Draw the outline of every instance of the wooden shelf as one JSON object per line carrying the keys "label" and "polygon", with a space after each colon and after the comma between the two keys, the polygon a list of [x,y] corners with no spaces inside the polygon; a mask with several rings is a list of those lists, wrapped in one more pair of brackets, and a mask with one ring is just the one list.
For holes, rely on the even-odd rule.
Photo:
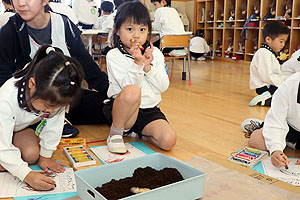
{"label": "wooden shelf", "polygon": [[[270,10],[270,4],[275,1],[275,17],[267,19],[267,21],[273,20],[287,22],[291,32],[287,46],[289,46],[289,51],[290,55],[300,47],[300,0],[292,0],[292,15],[288,18],[282,18],[285,14],[284,7],[286,0],[209,0],[195,0],[195,16],[194,31],[197,29],[204,29],[205,33],[205,39],[211,41],[209,45],[213,47],[215,46],[219,39],[222,39],[221,50],[216,51],[222,59],[225,59],[226,54],[225,52],[228,48],[228,39],[230,36],[232,40],[233,51],[229,54],[234,54],[242,55],[245,61],[251,61],[255,50],[263,43],[262,32],[265,22],[262,20]],[[248,40],[243,40],[241,36],[242,30],[247,18],[254,14],[254,7],[258,7],[260,12],[259,13],[258,19],[252,19],[249,21],[258,23],[258,27],[247,27],[248,35]],[[233,20],[228,20],[231,15],[232,11],[234,12],[234,16]],[[243,53],[238,51],[243,47]],[[218,26],[222,23],[222,27]],[[220,56],[221,52],[222,56]]]}

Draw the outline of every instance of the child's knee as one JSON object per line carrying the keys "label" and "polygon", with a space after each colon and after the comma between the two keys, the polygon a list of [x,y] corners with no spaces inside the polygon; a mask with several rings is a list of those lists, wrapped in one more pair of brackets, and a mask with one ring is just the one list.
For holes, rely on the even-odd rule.
{"label": "child's knee", "polygon": [[175,146],[177,138],[175,133],[173,132],[175,131],[171,131],[168,133],[164,133],[162,137],[161,136],[160,148],[164,150],[170,150]]}
{"label": "child's knee", "polygon": [[133,102],[140,101],[141,97],[141,90],[138,86],[134,85],[129,85],[125,87],[122,91],[122,93],[120,97],[123,101],[130,103]]}
{"label": "child's knee", "polygon": [[22,156],[22,159],[29,164],[33,164],[37,163],[38,160],[40,155],[38,154],[40,153],[39,148],[33,147],[29,147],[25,149],[21,152]]}
{"label": "child's knee", "polygon": [[249,146],[252,147],[256,147],[256,149],[259,145],[259,147],[265,144],[264,138],[262,134],[262,129],[258,129],[254,131],[253,132],[250,137],[248,143]]}

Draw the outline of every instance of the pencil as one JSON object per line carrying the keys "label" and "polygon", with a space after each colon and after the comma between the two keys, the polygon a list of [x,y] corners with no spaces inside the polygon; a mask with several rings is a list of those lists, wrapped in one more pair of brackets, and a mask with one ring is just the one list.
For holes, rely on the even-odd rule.
{"label": "pencil", "polygon": [[[283,154],[280,154],[285,161],[286,161],[285,156],[284,158]],[[288,169],[288,166],[285,162],[285,169]]]}

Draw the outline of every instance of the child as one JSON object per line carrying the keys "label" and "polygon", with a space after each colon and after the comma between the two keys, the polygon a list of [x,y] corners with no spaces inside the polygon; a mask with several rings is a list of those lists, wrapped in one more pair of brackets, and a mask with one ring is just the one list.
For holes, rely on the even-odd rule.
{"label": "child", "polygon": [[103,23],[107,18],[113,11],[113,7],[114,7],[113,3],[109,1],[105,1],[101,3],[101,15],[102,16],[98,17],[97,23],[95,28],[98,29],[103,30],[102,25]]}
{"label": "child", "polygon": [[148,10],[142,3],[138,1],[128,2],[121,5],[115,17],[114,44],[115,48],[109,51],[107,55],[107,68],[110,85],[109,84],[108,95],[110,99],[112,119],[112,123],[110,133],[107,139],[108,150],[115,153],[126,153],[126,148],[123,141],[123,134],[124,130],[137,133],[139,137],[146,136],[149,140],[162,149],[169,150],[176,144],[176,136],[165,116],[160,110],[158,106],[161,100],[161,92],[163,92],[169,87],[169,80],[165,68],[164,57],[158,48],[153,47],[152,43],[148,46],[147,38],[149,40],[151,33],[151,22]]}
{"label": "child", "polygon": [[2,3],[5,9],[4,13],[0,14],[0,28],[10,19],[8,18],[15,14],[14,9],[10,1],[11,0],[2,0]]}
{"label": "child", "polygon": [[205,56],[204,58],[203,56],[204,53],[208,53],[210,50],[210,48],[204,38],[203,39],[204,34],[204,30],[198,29],[195,33],[195,37],[193,37],[190,41],[190,53],[192,57],[192,60],[196,60],[201,61],[205,60]]}
{"label": "child", "polygon": [[[30,0],[18,1],[20,0],[12,0],[17,14],[11,17],[9,21],[0,29],[0,86],[7,80],[12,77],[13,73],[21,69],[32,60],[33,56],[39,47],[46,44],[60,48],[64,54],[78,60],[83,67],[85,74],[85,80],[94,91],[84,89],[80,101],[76,107],[72,108],[66,116],[71,123],[76,124],[92,124],[107,123],[105,117],[102,113],[103,101],[107,98],[108,78],[106,73],[101,71],[91,56],[86,50],[81,39],[81,31],[66,16],[48,11],[47,1],[41,0],[34,1]],[[63,133],[63,137],[73,137],[77,135],[79,131],[77,128],[66,124]]]}
{"label": "child", "polygon": [[291,58],[282,64],[282,73],[285,81],[289,76],[290,76],[295,73],[300,71],[300,50],[298,50],[292,54]]}
{"label": "child", "polygon": [[96,25],[98,16],[98,7],[96,2],[92,0],[74,0],[73,3],[72,8],[74,11],[79,22],[78,23],[79,26],[83,29],[94,29],[92,28]]}
{"label": "child", "polygon": [[48,45],[40,47],[33,59],[26,68],[14,74],[14,76],[4,83],[0,89],[0,133],[1,137],[0,160],[0,171],[8,170],[12,174],[28,184],[35,190],[49,190],[54,189],[55,183],[52,179],[37,172],[33,172],[27,165],[37,163],[45,171],[51,170],[55,172],[64,172],[63,164],[51,159],[52,153],[56,150],[56,146],[59,144],[63,129],[65,112],[69,106],[74,104],[81,94],[81,85],[83,77],[83,72],[81,66],[76,60],[55,51],[53,47]]}
{"label": "child", "polygon": [[[286,146],[287,145],[295,149],[300,149],[300,98],[299,100],[300,92],[299,84],[300,78],[300,74],[298,71],[281,84],[273,95],[272,104],[266,116],[264,123],[262,121],[255,119],[246,119],[242,124],[242,130],[250,137],[249,142],[249,146],[255,148],[263,150],[267,150],[270,152],[273,165],[277,167],[281,167],[287,165],[290,161],[287,157],[283,152]],[[296,164],[300,164],[300,160],[298,160]]]}
{"label": "child", "polygon": [[253,106],[257,105],[262,106],[270,106],[271,102],[272,96],[279,85],[283,82],[283,78],[282,74],[281,67],[277,58],[277,54],[284,47],[286,42],[289,35],[289,28],[287,27],[279,21],[269,21],[264,27],[262,31],[264,42],[259,50],[255,54],[251,62],[250,67],[250,89],[255,89],[258,95],[250,101],[249,106]]}
{"label": "child", "polygon": [[[184,26],[182,22],[176,9],[175,8],[171,8],[171,0],[151,0],[151,1],[155,7],[156,10],[155,13],[153,25],[154,30],[159,32],[161,37],[165,35],[183,34],[185,33]],[[158,47],[159,49],[160,45],[160,40],[158,39],[155,43],[154,41],[154,46]]]}

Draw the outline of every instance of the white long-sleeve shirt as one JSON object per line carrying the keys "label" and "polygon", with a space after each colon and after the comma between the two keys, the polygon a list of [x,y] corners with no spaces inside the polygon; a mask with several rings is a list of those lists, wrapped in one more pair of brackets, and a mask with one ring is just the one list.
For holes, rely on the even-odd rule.
{"label": "white long-sleeve shirt", "polygon": [[74,0],[73,3],[72,8],[74,11],[79,22],[90,25],[93,24],[93,25],[97,23],[98,15],[98,9],[97,4],[95,1],[91,0],[90,2],[87,0]]}
{"label": "white long-sleeve shirt", "polygon": [[291,58],[282,64],[282,74],[285,80],[293,74],[300,71],[300,61],[296,60],[299,58],[300,54],[300,49],[298,50],[292,54]]}
{"label": "white long-sleeve shirt", "polygon": [[161,37],[165,35],[170,35],[183,34],[185,33],[184,26],[182,22],[176,9],[171,7],[159,7],[155,12],[154,20],[153,25],[154,30],[159,32]]}
{"label": "white long-sleeve shirt", "polygon": [[263,87],[273,85],[278,87],[283,81],[284,80],[282,75],[281,66],[279,62],[273,53],[269,50],[265,48],[260,48],[254,55],[250,65],[250,89],[254,89]]}
{"label": "white long-sleeve shirt", "polygon": [[277,150],[283,151],[286,145],[286,137],[289,130],[288,124],[296,130],[300,132],[300,98],[298,101],[298,97],[300,94],[299,86],[300,80],[300,74],[298,71],[279,86],[279,87],[273,95],[271,107],[268,112],[265,119],[263,129],[263,135],[265,139],[266,147],[271,153]]}
{"label": "white long-sleeve shirt", "polygon": [[154,47],[153,54],[154,58],[152,62],[153,66],[152,66],[150,71],[146,73],[143,70],[143,66],[135,65],[133,58],[126,54],[122,54],[119,49],[115,48],[109,51],[106,58],[107,60],[107,67],[109,82],[108,97],[113,97],[118,94],[128,85],[137,85],[141,90],[141,101],[140,108],[151,108],[158,105],[161,101],[161,93],[167,90],[169,84],[169,80],[165,68],[164,56],[163,55],[158,48]]}
{"label": "white long-sleeve shirt", "polygon": [[78,20],[74,11],[71,7],[61,2],[50,2],[48,3],[51,8],[53,11],[54,12],[60,13],[66,15],[74,24],[78,24]]}
{"label": "white long-sleeve shirt", "polygon": [[196,53],[208,53],[210,50],[210,48],[207,43],[203,37],[195,36],[197,37],[193,37],[190,41],[190,51]]}
{"label": "white long-sleeve shirt", "polygon": [[[12,139],[14,133],[22,130],[35,123],[39,122],[41,119],[41,115],[37,116],[36,114],[27,111],[19,107],[17,96],[18,94],[18,88],[15,87],[14,84],[17,79],[11,78],[3,84],[0,90],[0,159],[0,164],[7,170],[11,173],[18,178],[23,181],[24,179],[31,170],[28,166],[28,164],[22,160],[20,150],[12,144]],[[65,108],[54,111],[58,114],[55,115],[51,114],[47,121],[47,125],[43,129],[40,135],[40,155],[47,158],[51,158],[52,154],[56,149],[56,147],[59,143],[61,136],[63,128],[65,112]]]}

